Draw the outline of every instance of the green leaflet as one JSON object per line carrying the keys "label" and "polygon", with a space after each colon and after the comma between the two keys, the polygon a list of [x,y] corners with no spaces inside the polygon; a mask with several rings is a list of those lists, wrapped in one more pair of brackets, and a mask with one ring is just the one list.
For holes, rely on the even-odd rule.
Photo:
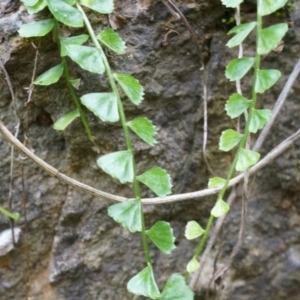
{"label": "green leaflet", "polygon": [[193,257],[191,261],[188,264],[186,268],[188,273],[191,273],[199,269],[200,265],[197,259]]}
{"label": "green leaflet", "polygon": [[14,220],[16,220],[16,221],[21,219],[21,215],[18,213],[12,213],[0,206],[0,212],[7,216],[8,217]]}
{"label": "green leaflet", "polygon": [[127,74],[114,74],[114,76],[117,81],[122,88],[125,93],[132,103],[136,105],[140,104],[143,99],[144,94],[144,90],[142,86],[143,85],[140,85],[139,81],[132,76]]}
{"label": "green leaflet", "polygon": [[220,177],[214,177],[209,179],[208,188],[223,187],[223,184],[224,186],[226,180]]}
{"label": "green leaflet", "polygon": [[114,6],[113,0],[80,0],[79,3],[93,10],[103,14],[109,14],[113,12]]}
{"label": "green leaflet", "polygon": [[274,85],[280,77],[281,76],[281,72],[277,70],[258,70],[257,72],[257,76],[255,84],[255,92],[259,93],[263,93],[268,89]]}
{"label": "green leaflet", "polygon": [[159,167],[155,167],[148,170],[142,174],[137,177],[138,180],[144,184],[159,197],[164,197],[171,193],[172,184],[171,181],[170,175],[163,169]]}
{"label": "green leaflet", "polygon": [[222,4],[226,6],[227,7],[236,8],[239,4],[243,2],[243,0],[221,0]]}
{"label": "green leaflet", "polygon": [[38,0],[21,0],[21,2],[23,2],[25,6],[33,6],[37,4]]}
{"label": "green leaflet", "polygon": [[239,171],[244,171],[256,163],[259,159],[260,158],[260,154],[257,152],[245,149],[240,149],[238,156],[238,160],[236,166],[236,170]]}
{"label": "green leaflet", "polygon": [[67,54],[70,58],[84,69],[93,73],[103,74],[105,70],[105,68],[99,51],[95,48],[86,46],[76,45],[65,45],[65,48],[67,52]]}
{"label": "green leaflet", "polygon": [[257,0],[258,2],[258,14],[262,16],[267,15],[268,15],[274,12],[285,5],[287,2],[287,0]]}
{"label": "green leaflet", "polygon": [[170,225],[169,223],[162,221],[158,221],[148,230],[146,232],[147,236],[148,235],[152,241],[160,250],[166,254],[170,254],[176,247],[174,243],[175,239],[174,235],[173,234],[173,230]]}
{"label": "green leaflet", "polygon": [[228,130],[223,131],[221,135],[219,145],[219,149],[225,151],[229,151],[233,148],[240,142],[243,137],[243,135],[234,130],[230,129],[226,129]]}
{"label": "green leaflet", "polygon": [[64,130],[67,126],[73,122],[73,120],[80,116],[79,111],[77,108],[76,110],[72,111],[61,117],[54,123],[53,128],[56,130]]}
{"label": "green leaflet", "polygon": [[118,54],[123,54],[126,52],[126,48],[125,43],[120,37],[114,30],[110,28],[106,28],[98,35],[98,39],[107,47]]}
{"label": "green leaflet", "polygon": [[63,73],[63,70],[64,68],[62,63],[60,63],[60,64],[56,66],[51,68],[39,76],[35,79],[34,84],[38,85],[42,85],[47,86],[57,82],[60,78]]}
{"label": "green leaflet", "polygon": [[252,109],[252,116],[250,121],[249,130],[250,132],[255,133],[258,131],[256,130],[262,129],[264,126],[269,120],[271,116],[271,111],[268,109],[262,109],[260,110]]}
{"label": "green leaflet", "polygon": [[205,231],[196,221],[189,221],[186,226],[185,231],[185,237],[189,240],[194,239],[202,235]]}
{"label": "green leaflet", "polygon": [[24,0],[24,4],[26,5],[27,9],[27,10],[29,14],[33,14],[38,12],[44,9],[47,5],[47,0],[39,0],[35,1],[35,4],[31,5],[29,5],[34,2],[28,2],[29,3],[31,3],[27,5]]}
{"label": "green leaflet", "polygon": [[78,89],[80,85],[81,81],[81,79],[71,79],[70,82],[75,89]]}
{"label": "green leaflet", "polygon": [[225,108],[226,112],[227,110],[227,115],[231,117],[231,118],[235,118],[239,116],[248,108],[252,101],[247,99],[241,95],[237,93],[233,93],[235,94],[232,94],[226,103]]}
{"label": "green leaflet", "polygon": [[71,27],[83,27],[83,18],[81,13],[76,9],[63,1],[59,0],[47,0],[48,2],[48,6],[51,12],[56,19],[62,23],[63,23]]}
{"label": "green leaflet", "polygon": [[81,45],[87,41],[89,37],[88,35],[84,34],[81,35],[65,38],[60,38],[61,49],[60,50],[60,54],[62,57],[67,55],[66,45]]}
{"label": "green leaflet", "polygon": [[282,24],[277,24],[264,29],[259,32],[258,36],[258,40],[257,51],[260,55],[268,53],[276,47],[282,39],[288,30],[288,27],[286,23],[280,23]]}
{"label": "green leaflet", "polygon": [[255,22],[251,22],[249,23],[243,24],[235,26],[235,27],[228,32],[228,34],[236,33],[236,35],[229,40],[226,45],[230,48],[234,47],[241,44],[243,41],[255,27],[257,23]]}
{"label": "green leaflet", "polygon": [[131,151],[127,150],[125,151],[120,151],[107,154],[101,157],[97,160],[97,164],[101,169],[112,177],[118,179],[121,183],[132,182],[133,182],[134,177],[133,164],[133,157]]}
{"label": "green leaflet", "polygon": [[117,222],[121,224],[127,229],[131,232],[141,232],[142,230],[141,217],[141,203],[142,202],[137,199],[132,199],[125,202],[112,205],[108,208],[108,215],[114,219]]}
{"label": "green leaflet", "polygon": [[144,117],[138,117],[133,120],[129,122],[127,122],[127,124],[142,140],[151,146],[154,146],[155,143],[157,143],[154,137],[157,133],[155,127],[150,120]]}
{"label": "green leaflet", "polygon": [[181,274],[176,274],[176,273],[171,275],[166,284],[161,295],[161,300],[193,300],[194,293],[191,290],[189,286],[185,283],[185,279],[184,278]]}
{"label": "green leaflet", "polygon": [[127,285],[127,287],[128,291],[137,295],[141,295],[152,299],[156,299],[160,297],[160,293],[154,278],[154,275],[152,269],[150,265],[148,265],[148,266],[132,278],[130,280]]}
{"label": "green leaflet", "polygon": [[224,200],[220,199],[219,201],[218,199],[214,206],[212,210],[211,211],[211,215],[212,215],[217,218],[218,217],[222,216],[228,212],[230,208],[229,206]]}
{"label": "green leaflet", "polygon": [[234,59],[230,62],[229,63],[226,68],[225,75],[230,81],[235,81],[239,80],[244,77],[253,65],[255,61],[255,58],[251,57],[243,57],[245,58],[240,58]]}
{"label": "green leaflet", "polygon": [[45,36],[47,34],[51,31],[54,25],[54,20],[52,19],[48,19],[44,20],[23,24],[18,31],[20,35],[20,36],[28,38],[29,37]]}
{"label": "green leaflet", "polygon": [[84,105],[92,112],[104,122],[115,122],[119,120],[119,115],[117,101],[115,94],[111,93],[92,93],[84,95],[80,98],[83,105]]}
{"label": "green leaflet", "polygon": [[77,0],[61,0],[70,5],[74,5],[76,1]]}

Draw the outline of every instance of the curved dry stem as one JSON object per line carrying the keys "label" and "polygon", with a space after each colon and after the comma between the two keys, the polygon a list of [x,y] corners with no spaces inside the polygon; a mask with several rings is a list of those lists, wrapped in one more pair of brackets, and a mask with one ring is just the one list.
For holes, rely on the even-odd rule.
{"label": "curved dry stem", "polygon": [[[17,138],[19,133],[20,125],[20,119],[17,107],[16,99],[14,91],[10,77],[4,65],[0,58],[0,69],[3,73],[4,75],[10,92],[13,105],[13,113],[14,111],[16,125],[15,126],[15,132],[14,137]],[[15,145],[11,144],[10,173],[9,195],[8,196],[8,207],[11,212],[12,210],[12,202],[13,192],[14,178],[13,174],[14,166],[14,146]],[[13,245],[15,245],[15,241],[14,222],[14,218],[12,218],[11,219],[12,215],[7,215],[10,216],[10,223]]]}
{"label": "curved dry stem", "polygon": [[[14,137],[0,119],[0,132],[8,141],[36,163],[49,174],[57,179],[78,189],[96,196],[99,196],[105,199],[117,202],[123,202],[127,200],[127,198],[102,191],[94,188],[79,181],[75,180],[60,172],[56,169],[37,156],[23,145],[19,140]],[[162,204],[171,203],[194,199],[216,194],[222,189],[218,188],[213,188],[209,189],[206,189],[194,192],[168,196],[164,198],[146,198],[142,199],[143,204]],[[249,176],[254,174],[267,165],[274,159],[280,155],[290,147],[291,147],[296,140],[300,137],[300,128],[298,131],[289,137],[271,151],[261,160],[254,166],[248,170]],[[231,179],[228,186],[230,187],[240,182],[244,179],[244,173],[241,174]]]}

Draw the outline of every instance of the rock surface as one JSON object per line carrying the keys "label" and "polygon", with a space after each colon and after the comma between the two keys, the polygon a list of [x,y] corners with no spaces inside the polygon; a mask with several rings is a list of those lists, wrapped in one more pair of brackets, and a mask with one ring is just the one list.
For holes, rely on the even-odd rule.
{"label": "rock surface", "polygon": [[[145,266],[140,236],[123,229],[107,215],[107,208],[111,203],[98,197],[94,197],[64,184],[48,175],[30,160],[23,160],[16,151],[14,156],[12,209],[24,216],[22,190],[22,163],[24,167],[27,221],[23,218],[15,224],[23,230],[20,240],[13,251],[0,258],[0,300],[25,299],[26,282],[29,277],[29,299],[65,300],[100,299],[137,299],[125,289],[127,281]],[[127,21],[119,24],[118,18],[110,23],[119,26],[118,31],[127,44],[127,52],[124,56],[108,55],[114,71],[131,73],[145,86],[145,100],[138,108],[124,100],[128,120],[140,115],[147,116],[158,128],[158,144],[152,149],[133,136],[139,171],[158,165],[168,170],[173,180],[173,194],[199,190],[205,188],[210,175],[204,162],[202,148],[203,140],[202,75],[198,52],[183,22],[175,19],[161,1],[141,0],[125,0],[116,2],[116,12]],[[37,75],[59,63],[58,51],[50,36],[40,39],[25,40],[19,37],[17,31],[21,24],[32,21],[21,4],[18,10],[5,13],[0,17],[0,58],[11,77],[21,124],[18,137],[22,142],[26,133],[36,154],[50,164],[69,176],[97,188],[115,194],[132,197],[132,190],[113,181],[96,166],[96,159],[102,154],[124,149],[125,145],[120,124],[104,124],[85,111],[100,153],[96,151],[89,141],[79,120],[74,121],[64,132],[57,132],[52,127],[53,122],[75,107],[63,81],[49,87],[35,87],[31,104],[25,105],[34,65],[35,47],[39,47]],[[221,285],[219,299],[282,299],[297,300],[300,292],[300,155],[298,143],[257,174],[251,184],[245,243]],[[218,141],[221,131],[235,125],[224,113],[224,103],[235,87],[224,76],[224,68],[230,59],[236,56],[236,51],[225,47],[229,25],[221,22],[229,20],[233,12],[224,8],[218,0],[208,1],[185,0],[177,3],[197,34],[207,70],[208,106],[209,122],[207,154],[212,169],[220,176],[225,176],[232,158],[232,153],[224,155],[218,148]],[[195,242],[188,242],[184,237],[184,228],[188,220],[196,220],[204,226],[216,197],[208,197],[179,203],[145,207],[147,228],[159,220],[170,221],[177,239],[177,249],[168,257],[151,246],[151,253],[155,266],[155,274],[161,288],[171,273],[183,271],[195,248]],[[263,68],[279,68],[283,75],[277,84],[258,101],[261,108],[271,108],[298,58],[300,21],[295,20],[295,25],[284,38],[285,46],[280,55],[271,52],[263,61]],[[237,239],[241,206],[241,199],[239,194],[226,219],[222,237],[210,256],[205,274],[197,286],[196,299],[215,299],[208,285],[214,259],[221,245],[218,264],[225,263]],[[264,155],[300,127],[300,85],[296,82],[261,152]],[[0,205],[7,208],[10,182],[10,144],[0,136],[0,162],[1,188]],[[1,73],[0,88],[0,118],[14,134],[17,121],[5,77]],[[106,80],[82,71],[70,61],[71,73],[83,80],[77,95],[107,90]],[[91,12],[90,16],[96,33],[108,25],[108,19]],[[255,10],[250,0],[243,8],[246,13],[245,19],[253,20]],[[0,231],[9,228],[9,220],[0,214]],[[247,78],[243,83],[244,94],[249,94],[251,82]],[[244,45],[246,55],[251,53],[251,41]],[[280,15],[267,22],[284,21],[284,16]],[[148,191],[143,190],[143,196],[152,196]]]}

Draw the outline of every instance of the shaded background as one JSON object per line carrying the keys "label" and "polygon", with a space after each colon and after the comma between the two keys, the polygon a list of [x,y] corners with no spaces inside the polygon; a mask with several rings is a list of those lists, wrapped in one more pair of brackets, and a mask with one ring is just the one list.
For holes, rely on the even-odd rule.
{"label": "shaded background", "polygon": [[[83,299],[137,299],[125,289],[127,281],[145,266],[140,234],[131,234],[107,217],[107,208],[111,203],[76,190],[50,177],[31,161],[25,160],[24,166],[27,207],[27,234],[23,218],[15,224],[24,231],[15,250],[0,258],[0,299],[24,299],[26,277],[26,237],[28,241],[30,261],[30,299],[78,300]],[[124,0],[116,2],[116,13],[111,21],[117,24],[119,33],[127,45],[127,53],[121,57],[107,51],[112,68],[118,72],[126,72],[138,78],[145,88],[145,101],[137,108],[124,98],[127,120],[142,115],[151,119],[158,129],[158,144],[151,148],[133,136],[139,173],[157,164],[171,173],[174,194],[199,190],[205,188],[210,175],[204,162],[202,150],[203,136],[202,84],[203,76],[198,53],[183,22],[175,19],[161,1]],[[53,166],[69,176],[104,191],[128,197],[132,196],[132,188],[121,185],[102,172],[96,165],[96,159],[102,154],[124,149],[125,144],[120,124],[104,124],[86,110],[87,117],[100,152],[95,151],[88,139],[79,120],[74,121],[64,132],[57,132],[52,127],[54,121],[74,108],[63,79],[49,87],[35,87],[31,104],[26,112],[27,91],[33,71],[35,51],[32,44],[39,45],[38,75],[60,62],[58,50],[50,34],[43,38],[26,40],[19,37],[17,31],[22,24],[32,21],[36,16],[28,16],[23,6],[2,15],[0,19],[0,57],[10,75],[17,99],[18,112],[21,118],[20,141],[26,133],[37,155]],[[300,157],[299,142],[256,175],[251,186],[245,242],[220,288],[219,299],[298,299],[300,290]],[[205,1],[185,0],[177,3],[196,33],[208,74],[208,104],[209,122],[207,155],[211,167],[218,176],[225,176],[232,160],[232,153],[224,153],[218,150],[218,142],[221,131],[236,124],[225,115],[224,104],[235,88],[224,76],[224,68],[230,59],[236,57],[237,49],[228,49],[224,46],[228,40],[227,32],[232,26],[233,11],[222,6],[219,0]],[[158,220],[170,221],[177,239],[177,247],[169,257],[151,246],[151,255],[155,265],[155,273],[161,289],[172,272],[183,272],[196,244],[184,238],[184,228],[188,220],[195,220],[204,226],[216,197],[207,197],[174,204],[155,206],[145,206],[146,222],[148,228]],[[281,54],[270,53],[263,61],[262,68],[277,68],[283,73],[277,85],[259,98],[259,108],[271,108],[299,56],[299,21],[297,21],[299,1],[293,1],[295,25],[284,38],[285,46]],[[228,214],[223,232],[211,254],[195,299],[210,299],[207,286],[212,270],[212,264],[220,246],[219,264],[225,263],[237,239],[241,208],[239,195]],[[300,86],[297,80],[261,152],[264,155],[300,127]],[[10,145],[0,136],[0,205],[7,208],[9,191]],[[77,92],[78,96],[91,92],[108,91],[106,79],[81,70],[70,61],[72,76],[81,78],[82,82]],[[0,79],[0,117],[13,133],[16,122],[10,94],[2,73]],[[21,159],[16,152],[14,169],[13,209],[22,214]],[[241,8],[244,22],[255,20],[255,1],[247,1]],[[89,16],[97,33],[109,25],[108,18],[91,12]],[[286,20],[285,10],[266,19],[265,26]],[[242,81],[244,94],[250,98],[251,79],[250,75]],[[244,45],[245,55],[253,55],[253,36]],[[0,214],[0,231],[9,228],[9,220]],[[39,19],[50,17],[46,11],[38,15]],[[71,34],[81,34],[84,29],[75,29]],[[145,188],[143,196],[153,196]],[[68,29],[62,27],[63,34],[69,35]],[[26,130],[26,117],[29,125]]]}

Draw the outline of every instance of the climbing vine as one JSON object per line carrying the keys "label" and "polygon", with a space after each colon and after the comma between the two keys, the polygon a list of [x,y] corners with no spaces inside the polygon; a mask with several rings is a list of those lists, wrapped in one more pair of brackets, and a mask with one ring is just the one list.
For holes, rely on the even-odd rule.
{"label": "climbing vine", "polygon": [[[246,148],[245,146],[250,134],[262,129],[271,117],[271,111],[267,109],[256,109],[256,105],[258,94],[262,94],[276,83],[281,75],[280,70],[267,70],[261,69],[261,56],[270,52],[280,43],[288,28],[287,23],[282,23],[263,28],[263,17],[276,11],[285,5],[287,0],[270,1],[266,0],[257,0],[257,17],[256,21],[237,25],[227,33],[235,35],[226,43],[229,48],[235,47],[241,44],[248,35],[256,28],[255,57],[243,57],[234,59],[229,62],[226,68],[225,77],[231,81],[240,81],[253,67],[252,87],[252,91],[249,99],[238,93],[232,94],[226,102],[225,109],[228,116],[233,119],[240,117],[244,112],[246,117],[244,131],[240,132],[232,129],[228,129],[222,132],[219,143],[219,149],[227,152],[237,147],[236,153],[226,178],[214,177],[209,180],[208,188],[221,187],[215,204],[211,211],[205,230],[195,221],[189,222],[186,228],[186,238],[191,239],[202,236],[195,252],[187,267],[187,273],[195,272],[200,266],[197,258],[203,249],[214,219],[222,216],[228,212],[230,208],[228,204],[223,200],[224,195],[228,188],[229,182],[235,171],[243,172],[257,163],[260,157],[259,153]],[[242,1],[222,0],[222,3],[228,7],[236,8]]]}
{"label": "climbing vine", "polygon": [[[137,79],[128,74],[115,73],[111,68],[104,49],[108,49],[122,56],[126,51],[126,45],[117,32],[110,28],[103,28],[100,33],[96,34],[85,11],[90,9],[101,14],[111,14],[114,8],[112,0],[22,0],[29,14],[36,14],[47,7],[51,13],[51,18],[24,24],[18,31],[23,38],[42,37],[51,32],[58,47],[61,61],[35,79],[34,84],[48,86],[57,82],[63,76],[65,80],[76,109],[65,114],[54,123],[54,130],[65,130],[76,118],[80,118],[87,135],[92,143],[96,143],[82,108],[84,106],[103,122],[121,122],[126,146],[123,150],[103,155],[98,158],[97,165],[106,173],[123,184],[133,184],[132,198],[122,203],[114,204],[108,208],[108,215],[131,232],[140,232],[145,256],[145,267],[128,281],[127,288],[131,293],[155,299],[167,300],[176,299],[193,299],[193,292],[186,282],[187,276],[199,268],[198,258],[202,251],[214,220],[228,212],[230,208],[223,198],[235,171],[243,172],[258,162],[261,154],[248,148],[246,143],[250,135],[263,128],[271,116],[271,110],[256,108],[257,97],[273,86],[281,75],[279,70],[266,70],[261,68],[261,55],[267,54],[279,44],[288,29],[286,22],[263,28],[263,17],[276,11],[284,6],[288,0],[257,0],[257,19],[251,22],[240,24],[231,29],[228,34],[235,35],[226,43],[229,48],[239,46],[252,31],[256,30],[255,57],[239,57],[229,62],[224,75],[231,81],[239,81],[253,68],[251,96],[246,97],[238,92],[231,95],[226,103],[225,110],[228,116],[233,119],[245,115],[245,124],[243,130],[227,129],[220,136],[219,149],[226,152],[237,148],[234,158],[226,178],[214,177],[209,180],[208,187],[221,189],[204,230],[196,221],[189,221],[184,232],[188,240],[201,238],[192,258],[187,264],[185,276],[179,273],[171,274],[161,292],[156,282],[149,250],[149,239],[162,253],[169,254],[175,249],[173,230],[168,222],[159,221],[146,229],[140,190],[140,186],[144,185],[160,198],[171,194],[172,183],[168,172],[157,165],[140,173],[137,169],[135,155],[130,133],[134,133],[144,142],[150,146],[156,145],[156,128],[148,118],[140,116],[128,121],[119,91],[122,90],[128,101],[137,106],[143,101],[144,89]],[[80,82],[79,78],[70,78],[67,56],[84,70],[107,77],[110,88],[109,92],[92,91],[78,97],[76,89]],[[76,36],[62,37],[61,26],[76,28],[86,27],[86,33]],[[226,7],[237,8],[243,0],[221,0]],[[21,215],[11,213],[0,207],[0,211],[11,218],[19,219]]]}
{"label": "climbing vine", "polygon": [[[83,6],[103,14],[113,13],[113,0],[98,0],[92,1],[86,0],[74,1],[50,0],[46,1],[40,0],[36,1],[24,1],[29,13],[36,13],[48,5],[53,18],[23,25],[19,31],[20,35],[27,38],[32,37],[43,36],[52,31],[60,51],[61,63],[51,68],[36,78],[34,85],[49,85],[57,82],[61,76],[65,77],[71,95],[77,109],[68,113],[55,122],[54,128],[58,130],[64,130],[75,118],[80,117],[82,122],[91,141],[95,142],[92,135],[81,107],[82,104],[104,122],[121,122],[126,144],[126,149],[101,156],[97,161],[98,166],[106,173],[124,184],[129,183],[133,184],[133,198],[123,203],[112,205],[108,210],[108,214],[117,222],[121,224],[131,232],[141,232],[142,242],[147,266],[130,280],[127,287],[130,292],[138,295],[142,295],[155,299],[168,299],[176,294],[176,289],[180,286],[185,295],[192,297],[192,293],[186,285],[183,278],[180,274],[172,274],[161,294],[155,280],[149,251],[148,238],[164,253],[169,254],[175,249],[173,231],[169,223],[160,220],[150,228],[146,229],[141,201],[140,184],[145,185],[159,197],[163,197],[171,193],[172,184],[169,174],[162,168],[155,166],[138,175],[134,152],[129,130],[133,132],[146,143],[152,147],[155,143],[156,129],[150,120],[143,116],[127,121],[118,88],[121,88],[127,97],[134,105],[138,105],[143,101],[144,89],[136,78],[128,74],[113,73],[103,49],[105,47],[118,54],[125,54],[126,47],[120,36],[112,28],[104,28],[100,34],[96,35],[84,10]],[[79,101],[76,94],[74,85],[78,85],[79,79],[70,79],[66,55],[83,69],[90,72],[102,75],[107,77],[111,90],[110,92],[93,92],[81,96]],[[75,28],[86,26],[88,34],[63,38],[60,34],[60,23]]]}

